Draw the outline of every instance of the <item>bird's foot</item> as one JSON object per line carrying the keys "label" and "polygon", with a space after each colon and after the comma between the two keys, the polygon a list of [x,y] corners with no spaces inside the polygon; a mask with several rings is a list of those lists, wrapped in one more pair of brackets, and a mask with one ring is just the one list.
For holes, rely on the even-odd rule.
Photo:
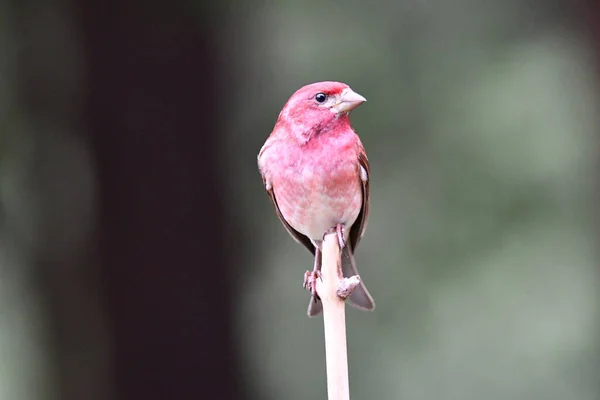
{"label": "bird's foot", "polygon": [[316,288],[316,281],[321,278],[321,272],[318,270],[311,271],[305,271],[303,286],[306,290],[310,291],[314,300],[321,300],[317,293]]}
{"label": "bird's foot", "polygon": [[323,240],[324,239],[326,235],[333,233],[337,233],[338,242],[341,250],[345,247],[346,243],[346,241],[344,233],[344,224],[338,224],[334,227],[330,228],[324,232],[323,236]]}

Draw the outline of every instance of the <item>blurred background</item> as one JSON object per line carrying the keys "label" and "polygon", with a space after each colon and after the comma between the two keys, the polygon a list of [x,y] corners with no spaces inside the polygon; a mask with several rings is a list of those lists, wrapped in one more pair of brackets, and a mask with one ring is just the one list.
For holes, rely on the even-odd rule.
{"label": "blurred background", "polygon": [[0,2],[0,400],[109,399],[326,399],[322,320],[305,317],[309,295],[301,287],[304,271],[312,266],[311,255],[287,235],[271,208],[256,167],[256,156],[287,99],[299,87],[318,80],[342,80],[369,100],[351,115],[371,161],[372,201],[369,227],[356,253],[360,273],[378,304],[374,314],[349,309],[347,316],[352,399],[598,399],[600,394],[598,202],[600,4],[590,1],[349,0],[343,3],[316,1],[193,1],[166,3],[107,0],[36,2]]}

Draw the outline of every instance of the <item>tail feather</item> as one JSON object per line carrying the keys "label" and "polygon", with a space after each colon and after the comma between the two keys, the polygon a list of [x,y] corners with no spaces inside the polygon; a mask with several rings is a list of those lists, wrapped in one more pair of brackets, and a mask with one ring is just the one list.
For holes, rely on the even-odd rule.
{"label": "tail feather", "polygon": [[[367,311],[371,311],[375,309],[375,303],[372,297],[368,291],[364,283],[361,279],[359,284],[348,299],[351,305],[356,308]],[[350,242],[347,242],[341,254],[342,262],[342,273],[344,277],[350,277],[358,274],[353,253]],[[309,317],[313,317],[322,312],[322,302],[319,300],[311,297],[307,312]],[[321,253],[318,251],[315,257],[317,257],[318,269],[321,270],[321,264],[322,260]]]}
{"label": "tail feather", "polygon": [[[359,309],[367,311],[371,311],[375,309],[375,302],[367,289],[362,279],[361,279],[359,285],[354,290],[348,299],[351,305]],[[359,275],[356,265],[354,255],[349,243],[349,241],[342,251],[342,272],[344,277],[350,277],[354,275]]]}

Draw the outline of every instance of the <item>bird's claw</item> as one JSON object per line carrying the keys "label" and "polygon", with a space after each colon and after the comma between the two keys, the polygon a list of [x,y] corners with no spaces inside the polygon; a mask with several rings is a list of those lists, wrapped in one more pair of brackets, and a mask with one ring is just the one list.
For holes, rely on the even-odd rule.
{"label": "bird's claw", "polygon": [[316,281],[321,278],[321,272],[317,270],[311,271],[306,271],[304,277],[303,288],[311,292],[313,299],[320,300],[320,298],[317,293],[316,288]]}

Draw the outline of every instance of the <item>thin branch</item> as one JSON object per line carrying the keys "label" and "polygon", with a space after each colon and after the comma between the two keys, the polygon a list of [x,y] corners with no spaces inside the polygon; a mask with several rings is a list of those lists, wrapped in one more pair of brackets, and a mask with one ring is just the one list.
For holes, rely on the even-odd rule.
{"label": "thin branch", "polygon": [[322,246],[322,261],[321,278],[316,280],[316,289],[323,305],[323,315],[325,339],[327,382],[328,400],[349,400],[348,368],[346,338],[345,311],[345,298],[349,296],[361,279],[357,276],[344,279],[341,270],[341,254],[337,234],[333,232],[325,236]]}

